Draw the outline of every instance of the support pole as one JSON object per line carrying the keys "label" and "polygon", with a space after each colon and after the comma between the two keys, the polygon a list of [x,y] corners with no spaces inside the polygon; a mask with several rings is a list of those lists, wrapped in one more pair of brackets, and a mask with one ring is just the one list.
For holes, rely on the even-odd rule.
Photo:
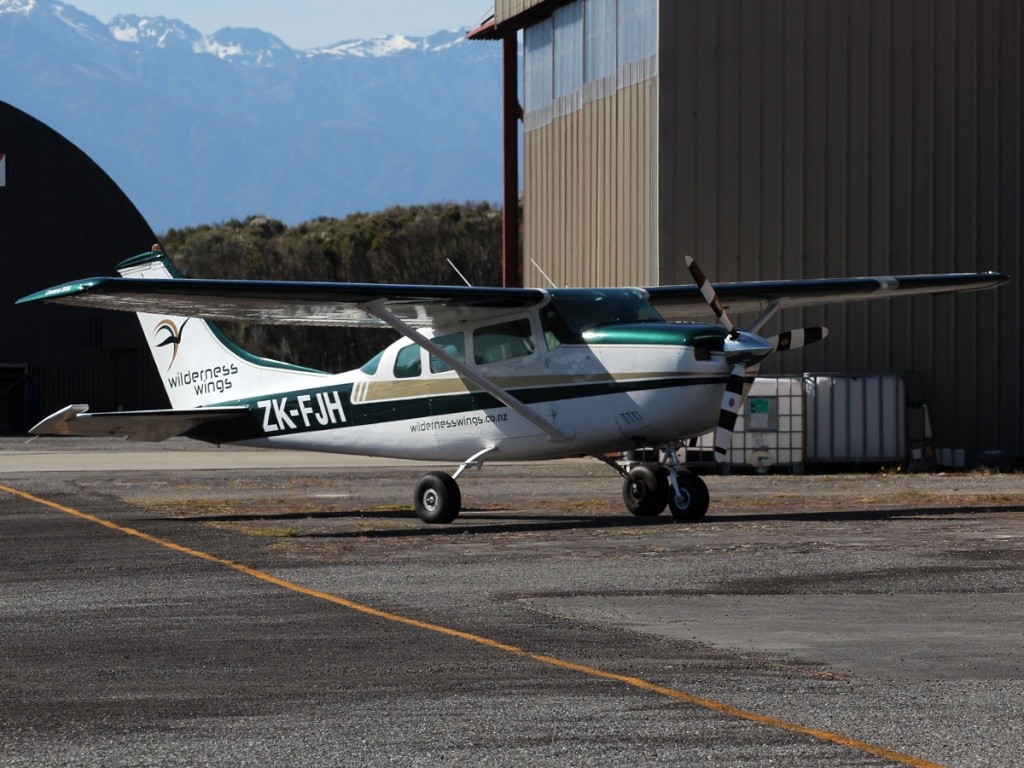
{"label": "support pole", "polygon": [[523,287],[522,259],[520,253],[519,189],[518,166],[518,127],[521,111],[518,100],[518,49],[516,32],[512,31],[503,36],[503,263],[502,278],[504,287]]}

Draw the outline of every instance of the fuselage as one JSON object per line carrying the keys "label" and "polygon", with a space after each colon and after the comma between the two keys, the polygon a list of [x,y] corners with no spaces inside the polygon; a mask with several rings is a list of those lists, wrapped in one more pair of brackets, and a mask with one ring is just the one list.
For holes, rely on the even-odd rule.
{"label": "fuselage", "polygon": [[714,428],[729,369],[721,351],[724,332],[718,325],[667,323],[656,318],[597,324],[582,331],[560,324],[563,318],[541,309],[516,313],[500,320],[424,332],[430,340],[566,433],[568,439],[554,439],[522,415],[472,384],[426,349],[403,337],[361,368],[322,379],[301,389],[265,393],[229,403],[250,407],[250,418],[228,423],[205,425],[191,436],[214,442],[436,461],[459,462],[488,449],[492,460],[531,460],[574,456],[653,445],[702,434]]}

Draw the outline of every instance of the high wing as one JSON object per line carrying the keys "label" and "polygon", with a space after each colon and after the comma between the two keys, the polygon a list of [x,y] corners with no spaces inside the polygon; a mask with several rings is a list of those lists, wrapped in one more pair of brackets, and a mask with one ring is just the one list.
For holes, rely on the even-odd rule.
{"label": "high wing", "polygon": [[[994,272],[986,272],[823,279],[758,281],[713,284],[718,297],[730,314],[763,311],[777,303],[779,309],[793,308],[925,294],[935,294],[993,288],[1009,280],[1008,276]],[[668,320],[701,319],[707,317],[707,306],[696,285],[648,287],[651,304]]]}
{"label": "high wing", "polygon": [[[483,319],[547,303],[552,295],[577,289],[495,288],[459,286],[385,285],[379,284],[192,279],[146,279],[100,277],[69,282],[19,299],[18,303],[45,301],[116,310],[259,324],[383,327],[390,325],[374,307],[386,307],[389,314],[412,327],[451,326],[464,321]],[[779,309],[916,295],[978,290],[995,287],[1010,279],[999,272],[743,282],[714,284],[718,295],[731,313],[761,311],[778,303]],[[646,287],[651,303],[668,320],[704,319],[708,310],[696,285]]]}
{"label": "high wing", "polygon": [[102,437],[120,436],[127,439],[151,442],[158,442],[187,432],[207,422],[246,418],[250,411],[246,406],[206,408],[183,410],[160,410],[87,413],[88,405],[74,403],[47,417],[29,430],[29,434],[39,435]]}
{"label": "high wing", "polygon": [[451,286],[394,285],[319,282],[189,279],[150,279],[98,277],[70,282],[24,297],[18,303],[44,301],[115,310],[202,318],[219,321],[270,324],[369,327],[387,327],[387,323],[367,307],[384,304],[393,315],[413,327],[451,326],[461,322],[485,318],[545,304],[550,298],[542,289]]}

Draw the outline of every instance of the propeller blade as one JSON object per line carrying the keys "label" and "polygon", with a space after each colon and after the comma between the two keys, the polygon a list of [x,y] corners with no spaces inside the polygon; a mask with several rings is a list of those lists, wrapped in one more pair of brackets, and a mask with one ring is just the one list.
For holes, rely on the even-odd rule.
{"label": "propeller blade", "polygon": [[788,331],[767,339],[772,345],[776,351],[784,351],[801,348],[805,346],[822,340],[828,336],[828,329],[824,327],[810,327]]}
{"label": "propeller blade", "polygon": [[729,332],[734,339],[738,334],[719,299],[711,283],[692,257],[686,255],[685,263],[706,302],[715,314],[719,321]]}
{"label": "propeller blade", "polygon": [[730,373],[722,401],[719,420],[715,436],[715,456],[717,461],[723,461],[730,449],[737,418],[742,408],[746,393],[750,389],[746,384],[746,367],[742,362],[733,366]]}
{"label": "propeller blade", "polygon": [[741,332],[734,326],[711,283],[692,257],[686,255],[685,262],[702,296],[720,322],[729,332],[723,349],[726,360],[732,365],[723,396],[715,439],[715,456],[717,461],[724,461],[730,449],[737,419],[752,385],[752,378],[757,372],[760,363],[769,353],[800,348],[823,339],[829,334],[825,327],[813,327],[788,331],[767,339],[759,336],[757,332],[781,306],[775,301],[754,325],[754,331]]}

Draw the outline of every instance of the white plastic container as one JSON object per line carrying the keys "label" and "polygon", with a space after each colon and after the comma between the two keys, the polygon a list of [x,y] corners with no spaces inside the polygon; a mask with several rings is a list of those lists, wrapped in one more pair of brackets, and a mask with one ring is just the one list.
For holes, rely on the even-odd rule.
{"label": "white plastic container", "polygon": [[905,387],[902,377],[896,374],[874,374],[861,376],[804,374],[806,428],[805,462],[862,463],[887,463],[903,461],[907,455]]}
{"label": "white plastic container", "polygon": [[[724,461],[720,462],[725,468],[738,467],[766,471],[770,468],[783,467],[795,472],[800,470],[804,459],[804,393],[803,378],[799,376],[756,377],[741,413],[738,417],[730,449]],[[688,449],[688,456],[713,459],[714,432],[701,437],[696,447]]]}
{"label": "white plastic container", "polygon": [[[738,416],[730,451],[719,465],[726,471],[732,468],[763,470],[784,468],[799,473],[807,463],[877,464],[901,462],[907,458],[907,425],[904,380],[899,374],[875,374],[859,376],[815,374],[756,378],[742,412]],[[709,432],[686,450],[686,462],[708,464],[714,461],[714,434]]]}

